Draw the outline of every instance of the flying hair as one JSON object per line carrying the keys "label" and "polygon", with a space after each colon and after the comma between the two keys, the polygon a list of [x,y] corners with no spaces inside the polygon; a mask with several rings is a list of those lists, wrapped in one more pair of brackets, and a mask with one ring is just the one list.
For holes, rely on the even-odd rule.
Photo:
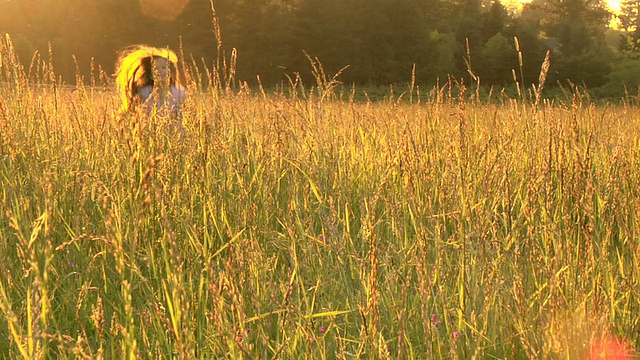
{"label": "flying hair", "polygon": [[155,58],[163,58],[167,60],[170,68],[169,82],[172,87],[178,82],[177,69],[178,58],[174,52],[166,48],[159,48],[143,45],[137,45],[122,52],[119,57],[117,62],[115,75],[117,89],[121,99],[123,113],[131,110],[135,103],[140,100],[138,90],[145,86],[154,85],[154,81],[152,60]]}

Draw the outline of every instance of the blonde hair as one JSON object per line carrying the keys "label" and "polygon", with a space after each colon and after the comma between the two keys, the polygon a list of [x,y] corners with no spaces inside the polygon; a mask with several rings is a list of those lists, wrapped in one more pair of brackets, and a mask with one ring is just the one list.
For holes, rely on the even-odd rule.
{"label": "blonde hair", "polygon": [[175,86],[178,82],[177,69],[178,58],[174,52],[166,48],[157,48],[144,45],[138,45],[122,52],[119,57],[117,62],[115,75],[116,77],[116,84],[122,103],[122,111],[126,112],[132,109],[134,103],[140,100],[139,89],[146,86],[154,86],[152,58],[162,58],[166,59],[170,69],[169,81],[171,86]]}

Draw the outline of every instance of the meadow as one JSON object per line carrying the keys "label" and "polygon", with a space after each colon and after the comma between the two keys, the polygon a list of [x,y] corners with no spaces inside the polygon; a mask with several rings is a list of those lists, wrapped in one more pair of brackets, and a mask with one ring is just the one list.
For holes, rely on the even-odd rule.
{"label": "meadow", "polygon": [[43,61],[28,69],[20,66],[6,41],[0,55],[0,358],[9,359],[457,359],[597,359],[623,353],[631,360],[640,344],[640,234],[640,106],[631,98],[616,105],[596,105],[577,88],[563,101],[533,103],[527,97],[481,101],[460,83],[450,82],[419,94],[416,88],[380,101],[353,101],[353,94],[337,94],[334,79],[317,70],[317,84],[305,87],[295,80],[276,93],[221,86],[201,87],[192,79],[184,116],[187,137],[181,142],[164,119],[139,115],[113,116],[119,106],[114,92],[79,86],[73,91],[57,85],[53,70]]}

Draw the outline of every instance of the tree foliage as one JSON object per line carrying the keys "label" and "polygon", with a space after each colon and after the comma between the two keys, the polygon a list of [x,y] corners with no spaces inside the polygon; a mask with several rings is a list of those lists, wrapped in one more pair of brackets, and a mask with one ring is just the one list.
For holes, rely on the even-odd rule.
{"label": "tree foliage", "polygon": [[621,13],[618,17],[620,21],[620,28],[625,32],[622,36],[620,48],[624,50],[636,51],[640,50],[640,0],[623,0],[621,3]]}
{"label": "tree foliage", "polygon": [[606,82],[606,77],[610,70],[612,55],[605,42],[605,33],[611,17],[611,13],[607,9],[603,0],[534,0],[528,7],[533,11],[528,16],[539,21],[541,33],[554,52],[555,58],[555,68],[550,77],[551,82],[568,80],[574,83],[590,86],[600,86]]}

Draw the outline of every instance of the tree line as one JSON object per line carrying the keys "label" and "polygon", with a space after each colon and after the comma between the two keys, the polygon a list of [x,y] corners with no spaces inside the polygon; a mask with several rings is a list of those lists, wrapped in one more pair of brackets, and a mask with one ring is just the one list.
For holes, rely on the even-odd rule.
{"label": "tree line", "polygon": [[[527,86],[538,82],[540,67],[547,51],[551,51],[551,66],[547,79],[549,85],[572,83],[592,89],[604,96],[617,96],[640,86],[640,35],[638,14],[640,0],[624,0],[617,31],[610,26],[613,15],[602,0],[534,0],[516,11],[497,0],[215,0],[216,20],[212,15],[211,1],[192,0],[176,18],[170,21],[143,14],[138,1],[104,0],[62,0],[57,2],[45,1],[0,1],[0,32],[9,33],[23,62],[28,62],[35,51],[46,55],[51,44],[56,72],[67,82],[74,82],[78,73],[88,79],[93,68],[101,66],[106,74],[112,73],[118,50],[137,43],[181,49],[190,65],[211,68],[220,58],[228,59],[233,51],[237,52],[236,79],[253,84],[260,80],[265,87],[279,84],[298,74],[306,81],[313,81],[308,56],[319,59],[328,75],[350,66],[338,78],[342,82],[359,86],[405,84],[410,81],[415,67],[415,81],[420,84],[435,84],[451,77],[487,86],[508,87],[518,83]],[[219,39],[214,24],[220,27]]]}

